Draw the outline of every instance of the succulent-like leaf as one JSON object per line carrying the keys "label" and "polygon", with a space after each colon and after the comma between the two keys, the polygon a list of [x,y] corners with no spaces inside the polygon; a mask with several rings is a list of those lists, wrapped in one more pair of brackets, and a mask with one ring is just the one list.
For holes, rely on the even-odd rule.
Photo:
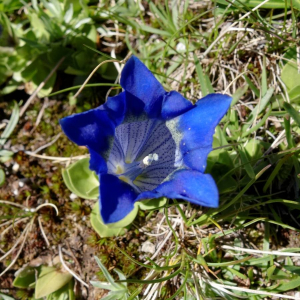
{"label": "succulent-like leaf", "polygon": [[72,279],[72,275],[70,273],[66,273],[56,269],[57,268],[42,267],[36,283],[35,294],[35,298],[41,298],[46,296],[56,291],[61,288],[65,285]]}
{"label": "succulent-like leaf", "polygon": [[64,181],[69,190],[70,190],[75,194],[80,197],[86,199],[99,199],[99,180],[95,173],[89,169],[89,161],[88,157],[83,159],[76,162],[66,169],[64,169],[62,173]]}

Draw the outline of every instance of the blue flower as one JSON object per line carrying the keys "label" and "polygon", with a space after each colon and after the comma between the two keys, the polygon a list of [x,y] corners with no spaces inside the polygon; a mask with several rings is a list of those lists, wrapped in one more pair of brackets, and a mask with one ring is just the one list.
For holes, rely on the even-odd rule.
{"label": "blue flower", "polygon": [[131,57],[124,67],[121,76],[121,85],[124,91],[114,97],[108,98],[107,102],[98,108],[64,118],[60,122],[63,130],[70,140],[81,146],[86,146],[90,153],[90,169],[96,172],[100,181],[100,213],[105,224],[116,222],[122,219],[133,210],[135,201],[164,197],[183,199],[199,205],[210,207],[218,207],[218,190],[212,177],[208,174],[204,174],[207,157],[212,148],[213,135],[216,126],[229,108],[231,101],[230,96],[219,94],[211,94],[200,100],[194,105],[176,91],[166,92],[153,75],[140,60],[135,57]]}

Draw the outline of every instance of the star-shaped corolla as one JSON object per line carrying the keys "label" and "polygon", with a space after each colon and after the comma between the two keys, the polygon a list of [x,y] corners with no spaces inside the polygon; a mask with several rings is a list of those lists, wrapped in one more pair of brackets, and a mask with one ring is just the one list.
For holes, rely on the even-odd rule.
{"label": "star-shaped corolla", "polygon": [[108,98],[107,102],[98,108],[64,118],[60,122],[63,130],[70,140],[81,146],[86,146],[90,153],[90,169],[96,172],[100,181],[100,213],[105,224],[113,223],[121,220],[133,210],[136,201],[163,197],[183,199],[199,205],[210,207],[218,207],[218,191],[215,183],[210,174],[204,174],[207,157],[212,148],[213,135],[216,126],[229,108],[232,98],[226,95],[218,94],[211,94],[201,99],[194,105],[176,91],[166,92],[153,75],[139,59],[133,56],[125,65],[121,75],[121,84],[123,91],[115,97]]}

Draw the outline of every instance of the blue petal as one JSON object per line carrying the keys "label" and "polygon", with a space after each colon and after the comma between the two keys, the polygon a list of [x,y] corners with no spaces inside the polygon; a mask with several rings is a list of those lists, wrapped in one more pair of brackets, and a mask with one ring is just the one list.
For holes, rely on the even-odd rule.
{"label": "blue petal", "polygon": [[[143,101],[126,91],[125,90],[126,100],[126,119],[134,117],[136,118],[138,117],[145,112],[145,105],[144,101]],[[126,121],[128,121],[127,119]]]}
{"label": "blue petal", "polygon": [[160,115],[161,110],[162,98],[165,92],[162,86],[147,67],[136,57],[132,56],[126,63],[122,72],[120,82],[123,89],[141,100],[145,103],[145,110],[150,117],[155,117]]}
{"label": "blue petal", "polygon": [[177,127],[182,136],[180,143],[180,151],[183,157],[183,161],[186,166],[197,171],[204,172],[206,167],[206,161],[208,153],[212,150],[212,146],[213,136],[215,128],[229,108],[232,98],[226,95],[218,94],[210,94],[197,102],[195,107],[177,118],[178,123]]}
{"label": "blue petal", "polygon": [[70,140],[77,144],[81,146],[86,146],[91,149],[104,156],[104,159],[108,151],[110,146],[110,142],[114,136],[115,126],[109,116],[107,111],[100,108],[96,108],[82,113],[77,114],[61,119],[60,123],[63,130]]}
{"label": "blue petal", "polygon": [[182,96],[182,95],[175,91],[172,91],[168,93],[165,93],[163,100],[162,109],[162,118],[166,120],[176,117],[184,113],[193,108],[193,104],[186,99]]}
{"label": "blue petal", "polygon": [[137,195],[132,186],[121,180],[114,175],[106,174],[102,174],[100,177],[100,212],[103,220],[105,224],[117,222],[123,219],[128,214],[133,210],[135,202]]}
{"label": "blue petal", "polygon": [[107,169],[108,170],[106,162],[100,154],[93,150],[94,149],[89,148],[90,156],[89,167],[91,170],[96,172],[96,174],[107,173]]}
{"label": "blue petal", "polygon": [[164,196],[170,198],[183,199],[188,201],[192,203],[208,207],[218,207],[218,203],[219,199],[217,187],[211,175],[192,170],[179,170],[174,173],[169,180],[163,183],[159,186],[152,192],[146,192],[139,195],[138,200],[147,199],[151,196],[154,198],[158,198]]}
{"label": "blue petal", "polygon": [[155,191],[145,191],[138,195],[137,199],[135,200],[138,201],[153,199],[163,197],[163,195]]}
{"label": "blue petal", "polygon": [[123,92],[113,97],[108,97],[107,102],[101,106],[100,105],[100,109],[106,110],[111,120],[114,122],[115,126],[117,126],[122,123],[123,120],[125,115],[126,109],[126,99],[125,92]]}

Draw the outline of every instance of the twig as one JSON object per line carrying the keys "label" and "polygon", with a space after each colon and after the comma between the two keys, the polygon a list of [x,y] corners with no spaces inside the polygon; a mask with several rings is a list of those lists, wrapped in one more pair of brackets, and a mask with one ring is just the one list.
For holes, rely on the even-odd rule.
{"label": "twig", "polygon": [[89,155],[83,155],[71,157],[58,157],[42,155],[36,154],[30,151],[24,151],[24,153],[30,156],[38,158],[51,160],[61,162],[67,162],[73,160],[80,160],[80,159],[89,157]]}
{"label": "twig", "polygon": [[48,97],[45,97],[43,105],[39,113],[34,126],[32,130],[31,129],[30,134],[32,134],[38,126],[43,116],[44,112],[48,105],[49,101]]}
{"label": "twig", "polygon": [[5,229],[4,229],[0,235],[0,237],[5,235],[5,233],[11,229],[11,228],[19,223],[23,222],[29,218],[30,217],[26,217],[21,219],[20,219],[16,221]]}
{"label": "twig", "polygon": [[84,285],[84,286],[89,287],[87,283],[86,283],[73,271],[67,266],[63,258],[62,252],[62,248],[61,245],[58,245],[59,255],[60,260],[64,268],[75,278]]}
{"label": "twig", "polygon": [[[25,230],[28,229],[27,230],[22,243],[18,252],[17,253],[17,254],[10,264],[9,265],[0,275],[0,277],[8,271],[14,264],[17,260],[20,254],[23,249],[24,245],[26,241],[27,236],[31,229],[33,223],[34,217],[31,222],[32,223],[30,223],[26,226]],[[27,227],[30,226],[30,228],[27,229]]]}
{"label": "twig", "polygon": [[[286,295],[279,294],[266,292],[266,291],[259,290],[255,290],[244,288],[233,286],[224,285],[218,284],[214,282],[209,282],[210,285],[216,288],[221,289],[219,288],[234,290],[241,291],[247,293],[270,296],[278,298],[291,299],[300,299],[299,297],[290,296]],[[237,296],[236,294],[235,296]]]}
{"label": "twig", "polygon": [[50,245],[49,241],[44,231],[41,220],[42,217],[40,215],[38,218],[38,221],[42,235],[47,245],[48,248]]}
{"label": "twig", "polygon": [[34,209],[34,212],[36,212],[43,207],[48,206],[50,206],[54,208],[56,212],[57,216],[59,213],[57,206],[51,203],[44,203],[40,205]]}
{"label": "twig", "polygon": [[233,247],[225,245],[224,245],[220,248],[231,250],[244,252],[251,253],[264,254],[268,254],[281,256],[285,256],[300,257],[300,253],[285,252],[281,251],[268,251],[258,250],[243,248],[237,247]]}
{"label": "twig", "polygon": [[120,61],[115,59],[113,60],[107,60],[102,62],[98,65],[96,67],[90,74],[88,77],[77,92],[74,96],[74,98],[78,97],[78,96],[84,88],[86,84],[87,84],[90,79],[94,74],[104,63],[115,62],[124,63],[123,59],[122,61]]}
{"label": "twig", "polygon": [[53,140],[46,144],[33,151],[32,153],[36,153],[35,154],[48,147],[55,143],[60,137],[62,134],[62,132],[60,132]]}

